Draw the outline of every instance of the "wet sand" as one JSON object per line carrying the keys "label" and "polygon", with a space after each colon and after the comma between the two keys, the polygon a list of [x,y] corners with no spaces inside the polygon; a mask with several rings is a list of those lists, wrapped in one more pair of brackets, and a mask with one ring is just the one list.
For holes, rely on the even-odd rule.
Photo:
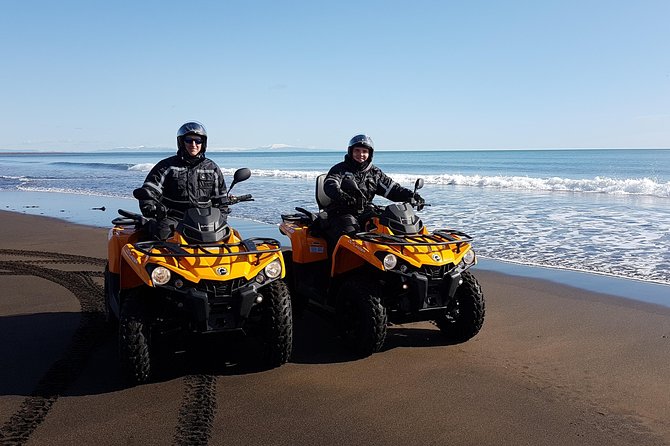
{"label": "wet sand", "polygon": [[290,362],[281,368],[261,372],[233,364],[231,353],[213,345],[203,345],[201,355],[175,364],[175,370],[156,383],[128,388],[119,377],[115,334],[104,327],[101,315],[102,275],[106,253],[106,230],[40,217],[0,211],[0,285],[4,291],[0,303],[0,444],[68,445],[75,444],[117,445],[121,444],[360,445],[436,444],[441,445],[670,445],[670,308],[599,294],[540,280],[474,269],[487,299],[484,329],[471,341],[457,345],[444,345],[437,329],[427,322],[391,327],[384,351],[357,361],[342,348],[329,321],[309,311],[296,322],[294,354]]}

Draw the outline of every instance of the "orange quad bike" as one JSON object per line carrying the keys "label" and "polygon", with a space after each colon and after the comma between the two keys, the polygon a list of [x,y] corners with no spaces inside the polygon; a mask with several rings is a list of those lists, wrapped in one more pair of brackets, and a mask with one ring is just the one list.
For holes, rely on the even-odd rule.
{"label": "orange quad bike", "polygon": [[[476,278],[469,270],[478,261],[471,245],[472,238],[465,233],[451,229],[428,230],[413,210],[424,206],[412,200],[405,203],[395,203],[384,206],[369,205],[363,232],[341,236],[334,247],[328,248],[324,230],[328,223],[326,209],[331,200],[323,191],[324,174],[317,177],[316,198],[321,212],[315,214],[298,207],[299,214],[283,215],[279,230],[291,240],[291,250],[284,253],[288,271],[287,280],[292,291],[295,310],[310,305],[334,315],[338,329],[345,343],[360,356],[367,356],[380,350],[384,344],[388,324],[432,320],[441,331],[447,343],[464,342],[475,336],[483,325],[485,310],[484,296]],[[341,188],[358,199],[359,210],[362,210],[362,194],[353,180],[344,177]],[[423,179],[417,179],[414,192],[423,186]]]}
{"label": "orange quad bike", "polygon": [[[149,229],[157,220],[119,209],[121,216],[113,220],[114,227],[108,233],[108,263],[105,273],[105,306],[108,320],[117,323],[120,360],[126,376],[134,384],[148,382],[155,373],[158,352],[169,353],[171,346],[186,345],[186,340],[194,337],[241,333],[258,341],[260,359],[264,367],[276,367],[288,361],[292,350],[292,315],[290,295],[284,280],[285,268],[279,242],[271,238],[243,238],[227,222],[228,207],[238,202],[252,200],[251,195],[234,197],[230,194],[203,202],[191,203],[193,207],[182,213],[166,211],[179,221],[170,237],[165,240],[157,240]],[[143,200],[154,199],[163,211],[165,199],[157,199],[143,188],[134,190],[134,197]],[[250,169],[236,170],[230,189],[237,183],[250,178]]]}

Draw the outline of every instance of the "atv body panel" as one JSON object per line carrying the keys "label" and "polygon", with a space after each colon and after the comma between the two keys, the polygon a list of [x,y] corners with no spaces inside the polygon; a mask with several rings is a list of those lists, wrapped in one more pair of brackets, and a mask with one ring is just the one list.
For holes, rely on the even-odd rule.
{"label": "atv body panel", "polygon": [[[367,354],[377,351],[385,338],[384,324],[431,320],[451,339],[463,341],[475,335],[482,326],[484,314],[484,300],[480,285],[468,270],[477,263],[477,259],[471,244],[472,238],[463,232],[448,228],[429,231],[413,210],[424,205],[408,202],[381,207],[372,205],[365,211],[369,217],[364,224],[365,230],[354,234],[341,235],[333,249],[328,249],[324,234],[328,224],[326,212],[312,213],[297,207],[298,214],[283,215],[279,230],[291,241],[291,260],[290,275],[287,279],[294,292],[292,297],[303,306],[307,303],[332,313],[338,318],[342,335],[355,350]],[[324,202],[322,190],[323,175],[317,178],[317,202],[322,208]],[[424,184],[418,180],[415,190]]]}
{"label": "atv body panel", "polygon": [[[470,237],[459,231],[444,229],[430,233],[424,229],[422,233],[409,235],[396,235],[385,230],[341,236],[330,260],[324,255],[316,256],[308,251],[310,247],[327,245],[326,239],[311,234],[309,222],[290,218],[280,223],[280,231],[291,239],[293,266],[297,280],[295,286],[298,291],[306,292],[314,303],[335,308],[334,298],[344,277],[358,273],[374,278],[392,322],[432,319],[430,310],[442,311],[446,309],[458,286],[462,272],[470,268],[475,262],[466,265],[462,259],[471,248]],[[386,268],[382,260],[388,253],[397,257],[397,267]]]}
{"label": "atv body panel", "polygon": [[[152,376],[157,349],[176,351],[174,340],[181,345],[189,337],[204,335],[227,334],[248,335],[261,343],[260,358],[264,366],[276,367],[288,361],[292,350],[292,316],[289,290],[284,282],[285,266],[279,242],[273,238],[255,237],[243,239],[227,222],[228,206],[243,201],[252,201],[252,195],[214,197],[204,204],[199,201],[180,215],[167,240],[157,240],[153,234],[158,220],[119,209],[121,217],[114,219],[108,238],[108,263],[105,273],[105,308],[108,322],[118,321],[120,359],[127,376],[135,383],[145,382]],[[228,192],[236,182],[243,181],[251,175],[249,169],[238,169]],[[134,196],[141,200],[154,199],[149,192],[141,188],[134,191]],[[216,200],[223,209],[214,206],[211,200]]]}
{"label": "atv body panel", "polygon": [[[112,309],[117,315],[121,308],[124,292],[143,286],[147,295],[152,297],[163,311],[185,321],[190,331],[199,332],[227,331],[242,329],[258,296],[258,290],[273,280],[262,275],[264,268],[273,261],[279,262],[281,273],[276,279],[282,279],[285,274],[285,267],[278,240],[262,238],[240,240],[236,232],[231,233],[226,241],[212,243],[190,244],[178,233],[167,241],[132,241],[139,239],[137,233],[124,227],[116,227],[111,230],[108,248],[110,275],[117,275],[118,287],[112,286],[114,294],[110,300]],[[173,272],[168,283],[156,285],[151,277],[152,270],[160,266]]]}

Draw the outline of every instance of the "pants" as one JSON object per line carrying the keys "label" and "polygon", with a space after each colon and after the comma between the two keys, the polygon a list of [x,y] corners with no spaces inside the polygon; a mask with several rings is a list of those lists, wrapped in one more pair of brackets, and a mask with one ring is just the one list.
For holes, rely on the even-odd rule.
{"label": "pants", "polygon": [[354,233],[360,231],[360,224],[356,216],[349,214],[341,214],[329,218],[328,222],[328,226],[325,230],[326,239],[328,244],[328,251],[332,253],[341,235]]}

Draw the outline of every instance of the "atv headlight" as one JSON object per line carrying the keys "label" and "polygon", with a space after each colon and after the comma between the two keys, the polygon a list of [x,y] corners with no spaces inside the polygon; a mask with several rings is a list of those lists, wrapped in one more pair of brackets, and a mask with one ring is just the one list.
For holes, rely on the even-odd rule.
{"label": "atv headlight", "polygon": [[275,279],[279,277],[280,276],[282,271],[281,263],[279,260],[275,260],[270,263],[264,268],[264,271],[267,277],[271,279]]}
{"label": "atv headlight", "polygon": [[465,253],[463,257],[462,261],[467,265],[473,264],[476,258],[474,250],[471,249]]}
{"label": "atv headlight", "polygon": [[171,274],[170,270],[161,266],[157,266],[151,273],[151,279],[155,285],[164,285],[169,282],[170,278],[171,278]]}
{"label": "atv headlight", "polygon": [[394,268],[397,264],[397,258],[394,254],[388,253],[390,254],[385,255],[383,259],[383,264],[385,269],[389,270]]}

